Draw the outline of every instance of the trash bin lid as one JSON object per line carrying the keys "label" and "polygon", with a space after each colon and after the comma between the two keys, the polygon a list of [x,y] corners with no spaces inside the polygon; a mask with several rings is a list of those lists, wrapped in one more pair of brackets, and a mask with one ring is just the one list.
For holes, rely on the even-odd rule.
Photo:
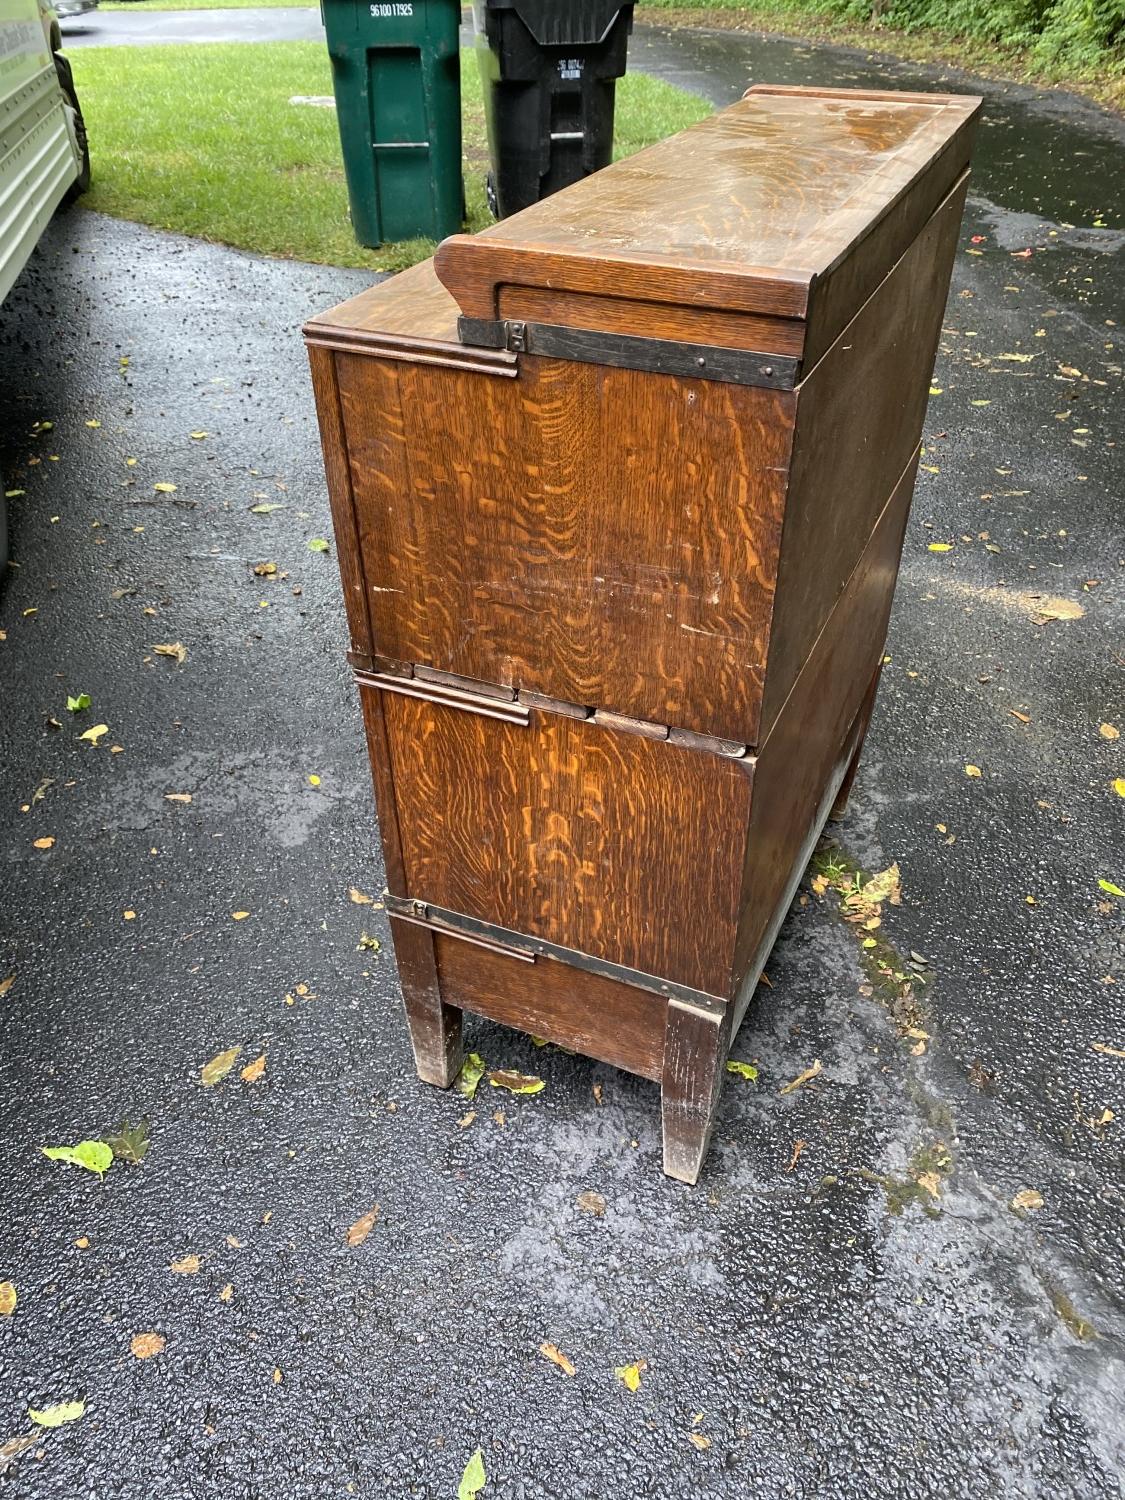
{"label": "trash bin lid", "polygon": [[511,340],[511,324],[734,347],[793,360],[793,378],[827,349],[966,173],[979,97],[759,86],[737,103],[689,129],[615,164],[477,234],[453,236],[438,246],[436,272],[461,309],[461,340],[472,344],[529,348]]}
{"label": "trash bin lid", "polygon": [[576,0],[560,5],[557,0],[483,0],[488,11],[513,10],[540,46],[555,46],[594,45],[602,41],[610,30],[621,10],[632,12],[632,0]]}

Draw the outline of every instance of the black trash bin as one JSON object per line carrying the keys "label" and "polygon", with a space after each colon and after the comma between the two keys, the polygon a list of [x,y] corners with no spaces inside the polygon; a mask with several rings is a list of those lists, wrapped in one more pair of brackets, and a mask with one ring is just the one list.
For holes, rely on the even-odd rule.
{"label": "black trash bin", "polygon": [[492,170],[489,179],[490,206],[499,217],[507,216],[609,164],[612,158],[615,82],[626,72],[628,35],[632,28],[633,4],[614,0],[474,0],[476,47],[482,77]]}

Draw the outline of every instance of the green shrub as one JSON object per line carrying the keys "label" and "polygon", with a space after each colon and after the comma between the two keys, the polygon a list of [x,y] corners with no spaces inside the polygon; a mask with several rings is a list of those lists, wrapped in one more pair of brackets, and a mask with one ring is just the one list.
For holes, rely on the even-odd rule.
{"label": "green shrub", "polygon": [[832,16],[853,25],[892,28],[907,31],[925,30],[996,45],[1028,50],[1036,61],[1076,68],[1095,68],[1107,74],[1125,76],[1125,0],[642,0],[653,8],[744,10],[768,23],[769,15],[789,11]]}
{"label": "green shrub", "polygon": [[1045,58],[1083,64],[1102,64],[1115,69],[1125,66],[1125,0],[824,0],[823,9],[853,22],[880,24],[909,31],[927,28],[1001,45],[1029,48]]}

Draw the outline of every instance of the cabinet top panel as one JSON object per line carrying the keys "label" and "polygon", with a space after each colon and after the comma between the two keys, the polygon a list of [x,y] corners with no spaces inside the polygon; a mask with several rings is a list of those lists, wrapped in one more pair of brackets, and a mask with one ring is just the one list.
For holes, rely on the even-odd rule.
{"label": "cabinet top panel", "polygon": [[909,243],[966,167],[979,100],[975,97],[757,86],[735,105],[475,235],[452,236],[437,250],[436,272],[468,319],[504,317],[502,290],[512,287],[545,290],[565,298],[558,321],[581,326],[571,293],[636,301],[635,333],[647,334],[646,317],[660,304],[814,322],[834,274],[852,262],[863,262],[862,274],[851,273],[847,292],[837,284],[830,321],[841,326]]}

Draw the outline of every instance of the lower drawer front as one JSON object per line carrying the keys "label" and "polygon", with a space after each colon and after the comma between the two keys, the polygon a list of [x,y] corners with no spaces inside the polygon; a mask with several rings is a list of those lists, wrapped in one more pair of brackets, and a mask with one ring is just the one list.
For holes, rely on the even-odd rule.
{"label": "lower drawer front", "polygon": [[714,994],[727,994],[738,913],[753,764],[534,709],[527,724],[513,723],[367,686],[382,697],[405,889],[395,893]]}
{"label": "lower drawer front", "polygon": [[435,938],[435,953],[443,1001],[648,1078],[659,1081],[662,1068],[666,1003],[661,997],[548,958],[529,963],[442,934]]}

